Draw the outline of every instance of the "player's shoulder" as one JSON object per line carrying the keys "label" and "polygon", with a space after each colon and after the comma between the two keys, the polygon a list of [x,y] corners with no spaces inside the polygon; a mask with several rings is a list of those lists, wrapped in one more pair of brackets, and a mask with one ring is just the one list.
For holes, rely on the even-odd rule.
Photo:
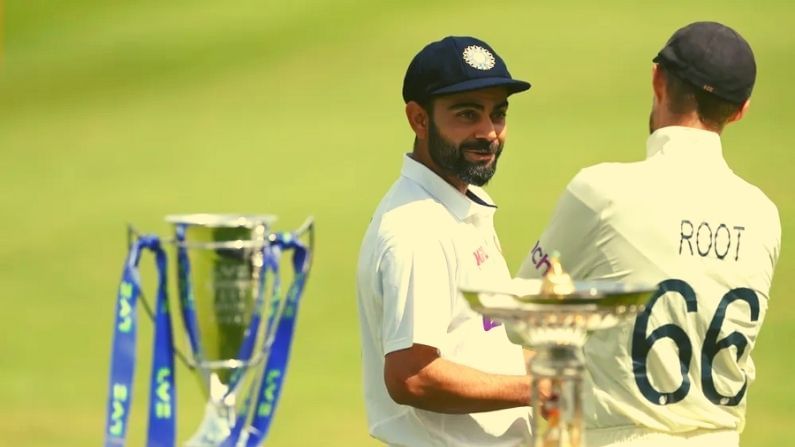
{"label": "player's shoulder", "polygon": [[450,214],[443,205],[417,184],[401,178],[392,187],[383,198],[376,211],[374,219],[374,223],[377,227],[378,238],[387,245],[406,245],[423,244],[435,239],[441,234],[448,233],[452,222]]}
{"label": "player's shoulder", "polygon": [[732,195],[734,196],[737,203],[742,203],[744,206],[749,208],[748,212],[762,219],[767,220],[770,225],[780,227],[780,217],[778,209],[776,205],[773,201],[761,188],[738,175],[732,171],[734,178],[734,186],[735,190]]}
{"label": "player's shoulder", "polygon": [[583,168],[576,174],[572,180],[571,184],[578,186],[591,188],[608,187],[616,183],[616,180],[622,178],[633,175],[636,170],[640,167],[640,163],[636,162],[604,162]]}
{"label": "player's shoulder", "polygon": [[620,199],[626,195],[634,193],[633,186],[639,185],[644,177],[644,173],[647,169],[642,162],[604,162],[581,169],[572,179],[567,186],[568,192],[591,207],[598,207]]}

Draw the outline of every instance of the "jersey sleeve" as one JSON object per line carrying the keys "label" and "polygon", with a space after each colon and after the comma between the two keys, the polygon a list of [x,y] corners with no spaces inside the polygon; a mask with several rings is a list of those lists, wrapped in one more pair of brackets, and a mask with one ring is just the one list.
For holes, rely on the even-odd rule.
{"label": "jersey sleeve", "polygon": [[604,206],[597,193],[590,185],[587,178],[580,173],[569,184],[559,200],[547,228],[528,253],[519,270],[517,276],[524,278],[539,278],[544,276],[550,267],[549,258],[557,253],[562,266],[574,279],[584,279],[593,276],[594,271],[607,262],[599,250],[599,241],[604,238],[600,215]]}
{"label": "jersey sleeve", "polygon": [[382,337],[384,354],[406,348],[416,343],[441,348],[441,344],[447,331],[446,322],[450,321],[451,305],[455,291],[452,286],[452,273],[445,253],[439,241],[414,241],[407,243],[397,244],[388,249],[385,253],[380,266],[379,273],[383,294]]}

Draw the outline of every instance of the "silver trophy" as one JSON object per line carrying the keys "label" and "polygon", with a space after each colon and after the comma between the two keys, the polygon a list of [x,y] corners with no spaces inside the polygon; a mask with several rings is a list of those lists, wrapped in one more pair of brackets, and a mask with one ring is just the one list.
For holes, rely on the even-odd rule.
{"label": "silver trophy", "polygon": [[[462,286],[461,290],[473,310],[491,319],[503,322],[511,340],[535,351],[536,355],[530,363],[530,371],[533,377],[531,403],[534,413],[532,425],[533,447],[584,447],[582,387],[585,365],[582,349],[588,332],[609,328],[630,320],[639,313],[656,289],[656,285],[640,284],[630,285],[607,281],[572,281],[569,275],[564,273],[557,259],[552,259],[550,271],[543,280],[515,280],[511,283],[495,287]],[[550,397],[545,400],[539,399],[542,390]]]}
{"label": "silver trophy", "polygon": [[[274,407],[273,388],[283,372],[284,366],[275,373],[265,368],[277,337],[277,328],[284,318],[294,318],[294,304],[296,282],[306,280],[313,248],[314,230],[311,218],[294,233],[272,233],[275,216],[191,214],[167,216],[166,220],[173,225],[179,306],[188,350],[177,348],[177,355],[198,374],[208,400],[204,417],[198,429],[185,445],[192,447],[214,447],[231,444],[228,438],[234,434],[236,447],[245,445],[251,433],[251,421]],[[300,272],[297,266],[291,287],[282,286],[280,279],[283,275],[278,268],[281,252],[287,252],[289,243],[307,239],[308,245],[300,244],[306,257],[304,270]],[[266,390],[265,380],[269,388],[271,402],[258,402],[258,390]]]}

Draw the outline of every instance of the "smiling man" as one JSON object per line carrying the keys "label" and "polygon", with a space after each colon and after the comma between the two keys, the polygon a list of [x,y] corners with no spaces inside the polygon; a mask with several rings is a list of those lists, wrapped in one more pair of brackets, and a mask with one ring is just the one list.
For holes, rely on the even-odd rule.
{"label": "smiling man", "polygon": [[506,116],[509,95],[529,89],[530,84],[512,78],[503,61],[487,43],[471,37],[447,37],[422,48],[408,67],[403,86],[406,116],[415,137],[413,151],[404,156],[401,175],[378,206],[363,240],[357,272],[357,292],[361,330],[364,384],[369,431],[373,437],[394,446],[514,446],[527,442],[530,387],[521,347],[511,344],[502,328],[472,312],[456,287],[466,279],[504,281],[510,278],[493,226],[494,204],[482,188],[494,175],[506,136]]}

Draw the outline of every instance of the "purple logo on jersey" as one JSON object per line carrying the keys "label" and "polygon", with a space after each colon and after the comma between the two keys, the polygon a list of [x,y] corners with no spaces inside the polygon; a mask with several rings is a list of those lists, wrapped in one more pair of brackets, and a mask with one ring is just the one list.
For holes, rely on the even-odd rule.
{"label": "purple logo on jersey", "polygon": [[548,255],[541,246],[539,239],[531,251],[530,257],[536,269],[540,272],[544,277],[551,267],[551,265],[548,259]]}
{"label": "purple logo on jersey", "polygon": [[501,325],[502,323],[492,320],[489,318],[485,316],[483,316],[483,325],[484,331],[488,331],[492,329]]}

